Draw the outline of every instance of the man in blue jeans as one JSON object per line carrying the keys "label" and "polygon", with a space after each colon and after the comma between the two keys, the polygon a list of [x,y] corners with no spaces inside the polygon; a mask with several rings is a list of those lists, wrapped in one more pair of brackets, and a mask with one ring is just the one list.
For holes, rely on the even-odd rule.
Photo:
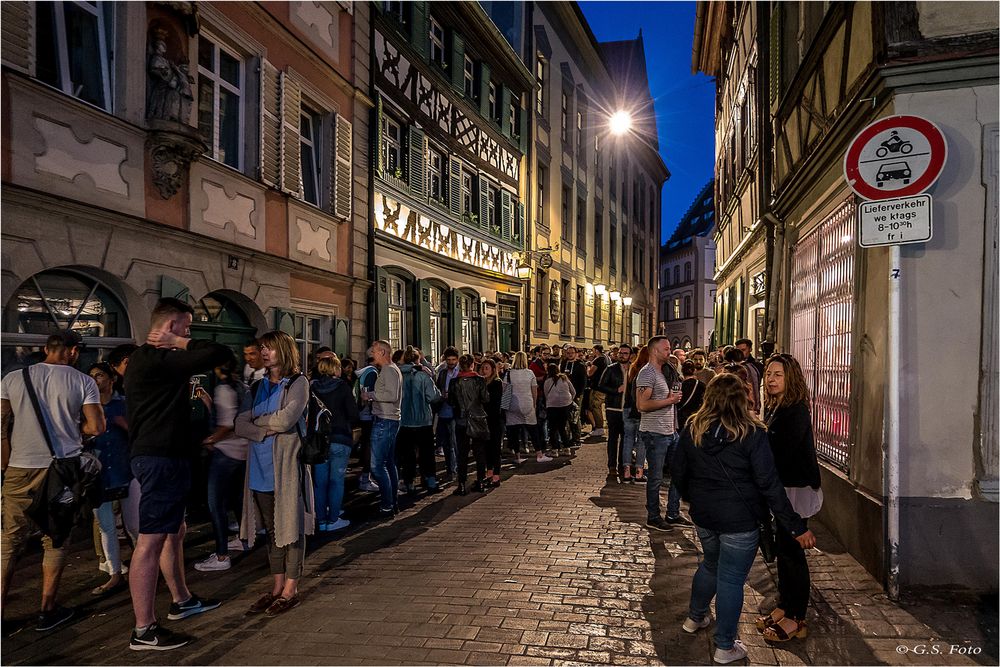
{"label": "man in blue jeans", "polygon": [[392,516],[397,512],[398,473],[395,456],[396,439],[400,426],[402,390],[402,376],[400,370],[391,360],[392,350],[391,346],[387,341],[379,340],[374,342],[368,352],[379,372],[373,391],[363,391],[362,399],[372,401],[371,408],[373,419],[371,438],[371,463],[372,473],[378,484],[381,498],[380,513],[384,516]]}
{"label": "man in blue jeans", "polygon": [[450,346],[443,351],[444,363],[439,366],[436,372],[435,383],[441,395],[437,416],[436,439],[437,446],[443,450],[447,469],[446,479],[453,479],[457,471],[456,441],[453,408],[448,401],[448,393],[451,382],[456,379],[459,371],[458,365],[459,353],[456,347]]}
{"label": "man in blue jeans", "polygon": [[675,404],[682,400],[680,391],[672,392],[663,374],[663,365],[668,362],[671,348],[667,337],[655,336],[648,341],[647,345],[650,355],[649,363],[640,370],[636,381],[637,391],[636,404],[641,414],[639,434],[646,446],[646,456],[648,464],[646,496],[647,516],[646,527],[661,531],[668,531],[679,517],[679,494],[672,483],[668,493],[667,515],[675,521],[660,517],[660,499],[659,494],[663,478],[663,468],[668,455],[672,453],[678,440],[675,425]]}

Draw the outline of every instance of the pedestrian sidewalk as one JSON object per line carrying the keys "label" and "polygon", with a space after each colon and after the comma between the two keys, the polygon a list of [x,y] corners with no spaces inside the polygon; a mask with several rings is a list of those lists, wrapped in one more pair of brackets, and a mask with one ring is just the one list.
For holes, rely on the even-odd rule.
{"label": "pedestrian sidewalk", "polygon": [[[302,605],[277,619],[244,616],[245,608],[269,585],[264,552],[259,549],[237,561],[232,570],[220,573],[189,572],[189,584],[198,595],[220,597],[225,603],[216,611],[168,625],[198,638],[191,646],[168,653],[132,653],[126,648],[132,619],[127,591],[93,604],[86,592],[100,581],[89,545],[77,547],[64,590],[66,603],[82,605],[80,621],[50,633],[37,633],[28,625],[3,639],[3,664],[367,664],[387,665],[712,664],[712,628],[693,637],[681,631],[699,548],[693,527],[662,533],[645,530],[644,486],[606,478],[604,441],[585,444],[576,454],[546,464],[526,463],[492,492],[458,497],[445,493],[422,499],[392,521],[352,526],[344,537],[312,540],[301,587]],[[769,647],[753,628],[754,619],[775,597],[774,572],[757,560],[748,581],[740,635],[749,648],[751,664],[809,665],[858,664],[996,664],[996,612],[946,601],[901,605],[888,601],[880,586],[825,531],[818,529],[818,549],[809,554],[814,586],[809,638]],[[25,616],[37,602],[39,571],[36,560],[21,566],[8,613]],[[191,563],[209,552],[211,540],[200,526],[188,541],[186,556]],[[169,603],[163,585],[156,608],[163,614]]]}

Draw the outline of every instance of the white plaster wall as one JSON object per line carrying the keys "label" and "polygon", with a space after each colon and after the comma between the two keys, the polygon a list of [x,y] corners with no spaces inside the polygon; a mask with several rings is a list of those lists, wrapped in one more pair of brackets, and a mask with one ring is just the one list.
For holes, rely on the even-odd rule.
{"label": "white plaster wall", "polygon": [[918,24],[921,35],[925,37],[936,37],[961,35],[998,29],[998,16],[996,2],[973,1],[945,2],[938,1],[916,1],[919,16]]}
{"label": "white plaster wall", "polygon": [[983,124],[998,122],[998,86],[967,88],[896,95],[894,113],[919,115],[937,124],[947,139],[949,154],[942,176],[929,191],[934,200],[934,238],[928,243],[902,247],[903,291],[902,314],[901,492],[903,496],[970,498],[974,478],[975,414],[977,406],[983,275],[985,190],[981,182]]}

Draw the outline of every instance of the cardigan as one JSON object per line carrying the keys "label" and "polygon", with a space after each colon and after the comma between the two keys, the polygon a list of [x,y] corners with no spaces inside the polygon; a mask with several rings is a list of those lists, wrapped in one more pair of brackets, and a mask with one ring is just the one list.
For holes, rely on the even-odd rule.
{"label": "cardigan", "polygon": [[[298,427],[308,404],[310,394],[308,378],[300,375],[286,386],[281,402],[281,407],[277,412],[252,420],[252,412],[248,410],[238,415],[234,425],[236,435],[257,442],[262,441],[268,433],[276,433],[272,447],[275,480],[274,543],[279,548],[295,543],[305,535],[313,535],[315,526],[315,507],[311,467],[301,463],[299,458],[302,442]],[[253,547],[258,526],[262,524],[256,505],[252,500],[249,484],[249,465],[245,472],[243,510],[239,537],[248,541],[249,547]]]}

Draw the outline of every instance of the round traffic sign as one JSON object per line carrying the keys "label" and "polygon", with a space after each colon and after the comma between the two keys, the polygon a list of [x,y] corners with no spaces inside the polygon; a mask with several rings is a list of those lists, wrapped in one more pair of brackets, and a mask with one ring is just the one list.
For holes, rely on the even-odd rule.
{"label": "round traffic sign", "polygon": [[848,185],[862,198],[872,200],[905,197],[922,193],[936,181],[947,159],[947,146],[944,136],[934,123],[918,116],[898,115],[880,119],[865,127],[852,141],[844,158],[844,172]]}

